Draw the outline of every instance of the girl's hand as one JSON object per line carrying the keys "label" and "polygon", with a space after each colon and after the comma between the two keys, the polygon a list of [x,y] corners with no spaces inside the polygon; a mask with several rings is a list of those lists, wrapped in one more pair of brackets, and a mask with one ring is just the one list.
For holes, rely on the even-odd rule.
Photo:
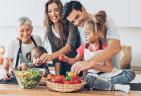
{"label": "girl's hand", "polygon": [[80,62],[76,62],[76,63],[72,65],[71,70],[73,72],[76,74],[78,74],[82,71],[84,71],[92,67],[87,63],[89,62],[85,61],[78,61]]}
{"label": "girl's hand", "polygon": [[29,66],[25,63],[21,63],[23,64],[19,64],[21,65],[19,66],[21,70],[25,70],[29,69]]}

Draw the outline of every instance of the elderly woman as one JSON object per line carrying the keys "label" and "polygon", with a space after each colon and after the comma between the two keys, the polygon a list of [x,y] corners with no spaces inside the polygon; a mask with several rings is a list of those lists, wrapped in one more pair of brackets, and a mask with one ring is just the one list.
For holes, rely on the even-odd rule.
{"label": "elderly woman", "polygon": [[29,63],[28,58],[27,60],[26,56],[30,51],[31,53],[32,48],[36,46],[40,46],[41,44],[41,39],[40,37],[36,35],[32,35],[32,32],[33,28],[31,20],[27,17],[22,17],[18,19],[18,23],[17,30],[19,34],[18,39],[16,37],[12,40],[11,41],[8,45],[6,49],[5,56],[4,54],[3,70],[4,73],[3,74],[4,80],[10,80],[9,76],[7,75],[9,71],[10,66],[12,66],[14,68],[18,66],[19,64],[24,63]]}

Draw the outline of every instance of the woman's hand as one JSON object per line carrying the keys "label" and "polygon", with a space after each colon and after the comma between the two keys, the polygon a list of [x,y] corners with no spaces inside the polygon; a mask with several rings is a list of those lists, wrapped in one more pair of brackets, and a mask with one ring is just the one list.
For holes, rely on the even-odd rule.
{"label": "woman's hand", "polygon": [[53,59],[53,54],[49,54],[45,53],[40,56],[40,61],[43,63],[48,63],[48,62],[53,60],[54,58]]}
{"label": "woman's hand", "polygon": [[85,61],[78,61],[80,62],[76,62],[76,63],[72,65],[71,70],[73,72],[76,74],[78,74],[82,71],[84,71],[92,67],[87,63],[89,62]]}

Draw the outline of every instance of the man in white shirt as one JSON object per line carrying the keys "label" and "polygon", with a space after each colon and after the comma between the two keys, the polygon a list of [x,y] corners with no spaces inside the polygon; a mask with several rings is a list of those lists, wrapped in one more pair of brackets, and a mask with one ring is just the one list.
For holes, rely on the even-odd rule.
{"label": "man in white shirt", "polygon": [[[92,68],[99,70],[100,68],[100,66],[96,63],[99,63],[111,58],[112,58],[116,60],[114,60],[112,61],[119,61],[117,60],[119,57],[117,58],[116,56],[116,59],[115,58],[116,54],[119,53],[120,49],[121,49],[120,42],[119,33],[118,35],[117,30],[113,21],[111,18],[107,18],[108,31],[106,33],[106,38],[107,46],[101,54],[97,55],[86,61],[81,61],[74,64],[71,69],[72,69],[73,72],[78,73],[81,71],[82,71]],[[79,1],[71,1],[67,3],[66,3],[62,12],[63,12],[63,18],[65,18],[76,26],[81,27],[83,27],[84,24],[86,20],[87,20],[93,16],[94,15],[89,14],[82,5]],[[113,65],[117,68],[119,68],[119,64],[117,63],[113,63]]]}

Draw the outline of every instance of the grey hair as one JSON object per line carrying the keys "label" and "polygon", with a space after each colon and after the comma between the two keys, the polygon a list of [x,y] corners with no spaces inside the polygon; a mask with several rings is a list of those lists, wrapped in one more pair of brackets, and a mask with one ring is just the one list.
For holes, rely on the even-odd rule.
{"label": "grey hair", "polygon": [[18,20],[18,26],[25,25],[31,26],[32,28],[32,23],[30,19],[31,18],[25,17],[20,17]]}

